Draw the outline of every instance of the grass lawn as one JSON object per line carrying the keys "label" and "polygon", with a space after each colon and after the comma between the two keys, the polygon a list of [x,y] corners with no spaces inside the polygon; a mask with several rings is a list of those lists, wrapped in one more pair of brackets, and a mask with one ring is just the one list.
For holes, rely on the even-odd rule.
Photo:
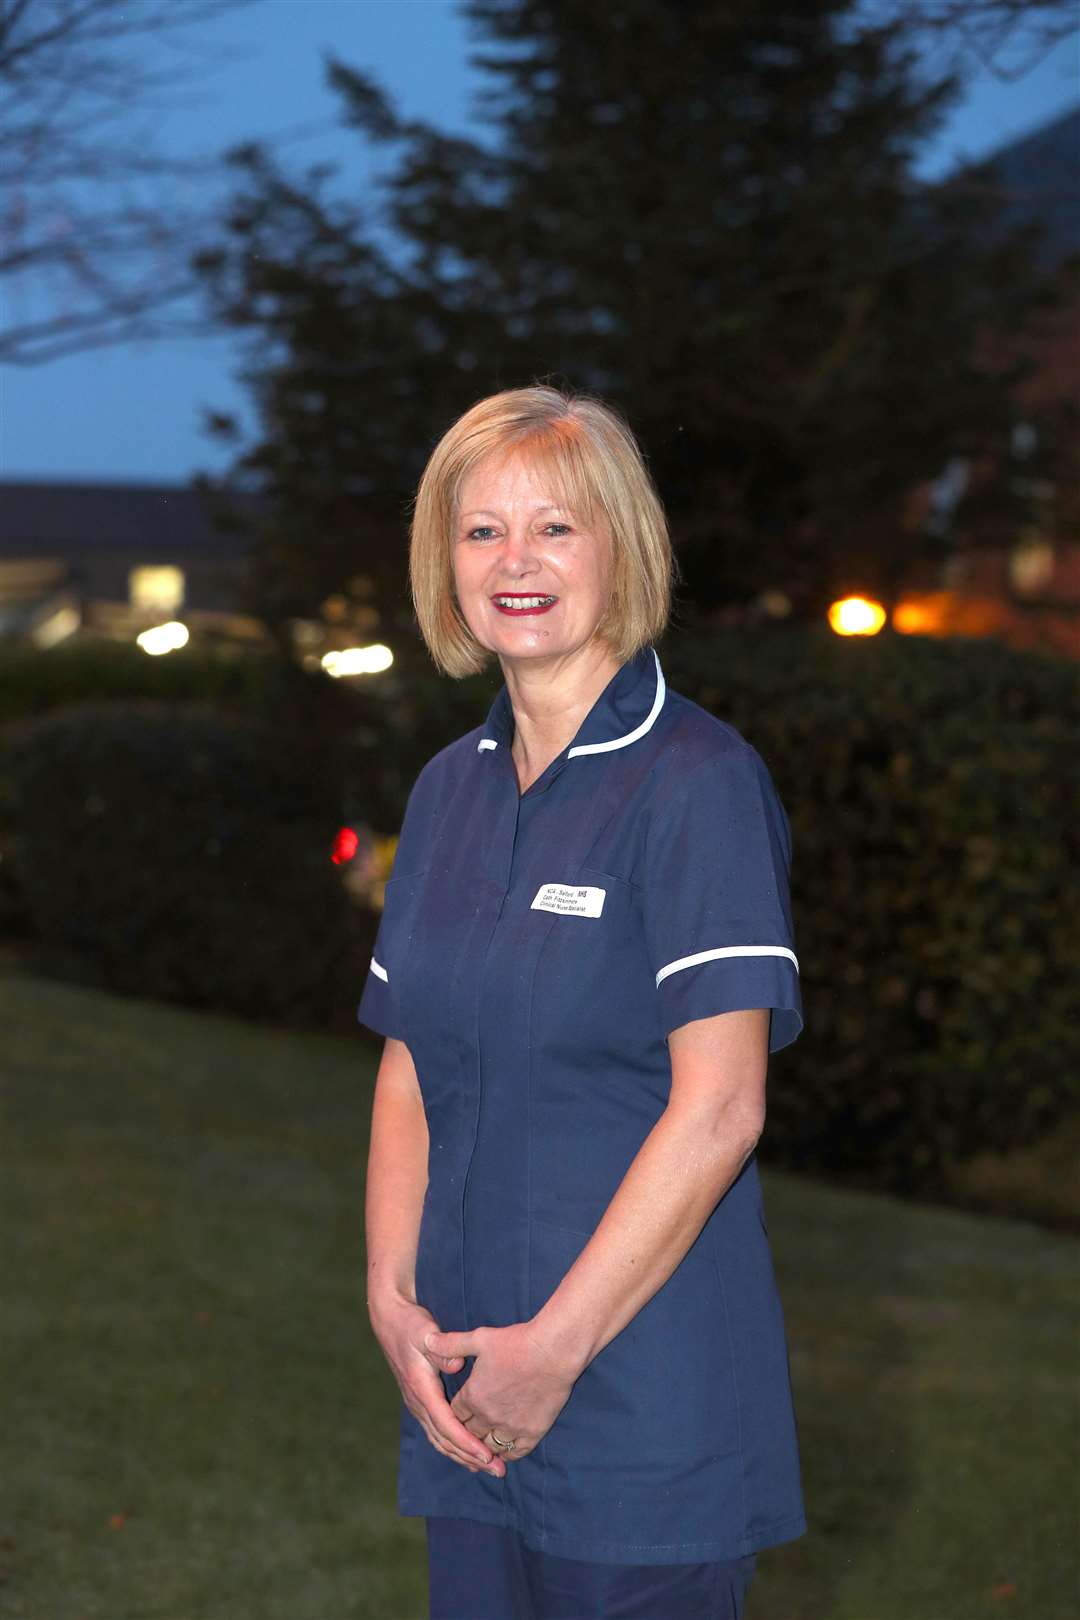
{"label": "grass lawn", "polygon": [[[0,1335],[5,1401],[0,1436],[0,1616],[27,1620],[420,1620],[426,1611],[423,1524],[395,1512],[398,1393],[367,1327],[363,1287],[362,1182],[374,1065],[369,1047],[345,1036],[292,1034],[12,974],[0,975],[0,1206],[3,1294]],[[773,1173],[765,1176],[770,1230],[787,1315],[812,1533],[762,1555],[747,1620],[1065,1620],[1077,1613],[1077,1239],[1028,1224],[852,1194]]]}

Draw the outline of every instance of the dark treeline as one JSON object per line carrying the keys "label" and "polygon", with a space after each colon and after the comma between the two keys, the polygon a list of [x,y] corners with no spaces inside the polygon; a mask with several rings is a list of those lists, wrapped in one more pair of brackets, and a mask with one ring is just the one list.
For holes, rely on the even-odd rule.
{"label": "dark treeline", "polygon": [[[600,392],[624,409],[643,442],[669,510],[684,572],[683,605],[691,613],[782,587],[798,614],[817,614],[836,591],[871,588],[889,602],[913,563],[944,543],[924,522],[911,493],[958,455],[1008,459],[1018,363],[988,363],[987,332],[1014,332],[1053,296],[1035,268],[1031,233],[1002,231],[992,187],[962,181],[927,188],[912,181],[912,162],[960,91],[957,76],[929,78],[903,11],[872,25],[849,0],[807,0],[763,8],[753,0],[671,7],[630,0],[613,7],[531,0],[475,0],[466,7],[486,81],[473,140],[401,118],[379,86],[356,68],[331,58],[327,78],[357,138],[384,148],[384,183],[367,209],[334,193],[332,172],[291,175],[254,144],[233,154],[238,183],[221,243],[198,260],[213,313],[249,336],[247,378],[259,406],[259,442],[238,449],[233,482],[266,497],[268,511],[252,603],[273,622],[310,611],[362,569],[376,574],[384,609],[404,614],[404,524],[409,494],[431,445],[455,415],[483,393],[540,379]],[[237,436],[235,423],[217,417],[217,432]]]}

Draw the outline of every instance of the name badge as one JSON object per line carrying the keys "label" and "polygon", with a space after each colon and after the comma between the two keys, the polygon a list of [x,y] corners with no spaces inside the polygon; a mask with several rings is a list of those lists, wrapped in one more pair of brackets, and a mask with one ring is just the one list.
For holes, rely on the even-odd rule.
{"label": "name badge", "polygon": [[601,915],[607,891],[597,887],[580,887],[549,882],[539,889],[529,909],[534,909],[561,914],[597,918]]}

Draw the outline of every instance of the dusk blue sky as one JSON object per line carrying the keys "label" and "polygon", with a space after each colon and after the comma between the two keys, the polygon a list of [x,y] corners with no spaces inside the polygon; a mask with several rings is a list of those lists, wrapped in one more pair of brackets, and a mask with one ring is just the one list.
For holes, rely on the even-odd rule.
{"label": "dusk blue sky", "polygon": [[[258,0],[251,7],[203,28],[198,45],[205,67],[183,92],[184,104],[153,123],[159,147],[169,151],[217,151],[245,138],[290,136],[285,149],[296,169],[324,157],[344,164],[340,183],[363,193],[370,172],[356,136],[332,127],[338,104],[323,85],[323,49],[375,74],[404,113],[456,129],[470,127],[481,82],[467,65],[467,26],[450,0]],[[222,471],[228,456],[201,432],[200,409],[204,406],[236,412],[250,424],[246,399],[232,376],[239,359],[234,337],[159,342],[99,349],[34,367],[0,371],[0,475],[7,478],[181,480],[197,470]],[[1013,83],[982,71],[919,167],[927,178],[946,172],[961,160],[979,157],[1043,124],[1080,100],[1080,30]]]}

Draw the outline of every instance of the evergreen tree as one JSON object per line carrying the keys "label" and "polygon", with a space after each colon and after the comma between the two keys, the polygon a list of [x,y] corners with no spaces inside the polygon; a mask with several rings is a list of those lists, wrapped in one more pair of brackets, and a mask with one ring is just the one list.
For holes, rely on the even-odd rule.
{"label": "evergreen tree", "polygon": [[1002,446],[1009,430],[1009,377],[975,365],[979,332],[1016,326],[1042,293],[1023,243],[988,230],[995,205],[975,188],[915,186],[911,162],[959,90],[954,77],[927,83],[902,24],[860,25],[853,0],[709,0],[679,8],[644,0],[473,0],[467,6],[487,84],[472,140],[401,119],[378,85],[357,69],[331,59],[327,73],[349,124],[391,157],[378,208],[369,214],[328,196],[328,171],[291,181],[254,146],[235,154],[242,180],[226,243],[200,261],[218,314],[255,334],[248,376],[261,408],[262,441],[238,459],[237,474],[270,497],[275,518],[258,589],[270,616],[306,611],[374,557],[386,559],[380,595],[403,608],[405,502],[432,444],[457,413],[486,392],[543,379],[598,392],[622,407],[640,436],[668,508],[686,580],[686,606],[713,607],[779,587],[814,614],[838,590],[869,587],[889,596],[928,536],[912,524],[910,492],[955,454]]}

